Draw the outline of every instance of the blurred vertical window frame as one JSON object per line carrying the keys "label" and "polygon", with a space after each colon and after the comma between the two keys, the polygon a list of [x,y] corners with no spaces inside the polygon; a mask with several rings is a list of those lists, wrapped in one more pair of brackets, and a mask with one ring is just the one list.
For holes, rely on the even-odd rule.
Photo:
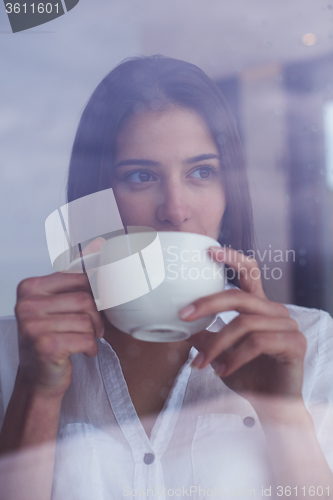
{"label": "blurred vertical window frame", "polygon": [[325,142],[325,153],[326,175],[326,184],[329,190],[333,192],[333,100],[325,102],[323,109],[324,130]]}

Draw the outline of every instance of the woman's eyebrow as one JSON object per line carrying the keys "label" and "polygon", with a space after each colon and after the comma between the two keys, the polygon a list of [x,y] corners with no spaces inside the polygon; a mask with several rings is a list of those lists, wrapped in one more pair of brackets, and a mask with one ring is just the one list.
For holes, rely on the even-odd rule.
{"label": "woman's eyebrow", "polygon": [[156,161],[145,159],[137,159],[133,158],[133,159],[122,160],[122,161],[117,162],[114,168],[117,168],[123,166],[134,165],[150,167],[156,167],[160,166],[160,163]]}
{"label": "woman's eyebrow", "polygon": [[218,155],[214,154],[201,154],[190,158],[185,161],[186,164],[192,164],[205,160],[213,159],[217,159],[220,160],[220,158]]}
{"label": "woman's eyebrow", "polygon": [[[159,167],[162,163],[152,160],[147,159],[131,158],[133,159],[128,159],[117,162],[114,168],[117,168],[123,166],[135,165],[139,166],[152,167]],[[219,156],[215,154],[202,154],[187,159],[185,162],[187,164],[194,164],[203,160],[216,159],[220,160]]]}

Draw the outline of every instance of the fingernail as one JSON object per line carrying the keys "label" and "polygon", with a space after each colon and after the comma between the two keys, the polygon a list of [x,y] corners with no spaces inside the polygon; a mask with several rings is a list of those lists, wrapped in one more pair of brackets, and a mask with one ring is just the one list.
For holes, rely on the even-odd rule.
{"label": "fingernail", "polygon": [[221,363],[217,366],[216,366],[215,370],[215,374],[218,376],[223,376],[224,372],[225,374],[226,368],[227,368],[225,363]]}
{"label": "fingernail", "polygon": [[103,326],[102,328],[98,335],[98,338],[103,338],[104,336],[105,330]]}
{"label": "fingernail", "polygon": [[189,305],[179,311],[179,317],[182,319],[184,319],[188,317],[194,313],[196,309],[194,305]]}
{"label": "fingernail", "polygon": [[205,355],[203,352],[199,352],[195,359],[193,361],[191,365],[191,368],[200,368],[204,362],[206,358],[205,359]]}
{"label": "fingernail", "polygon": [[225,256],[225,254],[224,250],[220,247],[216,246],[213,246],[209,248],[213,251],[218,262],[222,262]]}

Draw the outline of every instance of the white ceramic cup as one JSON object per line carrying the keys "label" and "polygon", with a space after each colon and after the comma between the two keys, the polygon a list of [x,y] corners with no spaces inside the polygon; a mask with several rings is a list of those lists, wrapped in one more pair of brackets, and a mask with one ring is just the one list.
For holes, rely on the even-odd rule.
{"label": "white ceramic cup", "polygon": [[215,315],[211,315],[192,322],[183,322],[178,315],[179,310],[198,298],[223,291],[225,283],[224,264],[213,262],[207,250],[212,246],[221,246],[216,240],[204,235],[180,232],[157,232],[151,228],[132,226],[113,234],[111,238],[104,242],[99,252],[87,255],[72,262],[67,269],[68,272],[82,272],[82,262],[87,273],[98,310],[103,310],[109,321],[120,330],[140,340],[156,342],[167,342],[183,340],[203,330],[213,322]]}
{"label": "white ceramic cup", "polygon": [[[155,342],[167,342],[183,340],[203,330],[213,322],[215,315],[211,315],[192,322],[184,322],[178,316],[179,310],[198,298],[223,291],[225,281],[223,264],[214,262],[207,251],[212,246],[220,246],[217,241],[207,236],[192,233],[176,232],[157,232],[163,255],[165,274],[165,278],[158,286],[147,293],[135,299],[111,308],[104,309],[104,313],[110,322],[120,330],[131,335],[137,339]],[[110,293],[107,288],[117,290],[117,283],[108,281],[101,265],[97,270],[97,292],[101,301],[101,295]],[[112,246],[108,241],[101,248],[101,260],[105,259]]]}

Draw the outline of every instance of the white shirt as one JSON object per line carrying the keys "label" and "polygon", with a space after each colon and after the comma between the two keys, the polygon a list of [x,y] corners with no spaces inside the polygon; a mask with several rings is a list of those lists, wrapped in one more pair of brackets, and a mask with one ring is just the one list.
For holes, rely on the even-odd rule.
{"label": "white shirt", "polygon": [[[168,498],[172,496],[199,498],[206,496],[217,498],[237,496],[262,496],[262,489],[273,484],[264,434],[256,413],[250,403],[226,387],[209,366],[203,370],[192,370],[189,366],[197,351],[192,347],[188,360],[179,373],[162,411],[156,421],[149,439],[142,426],[130,398],[117,356],[108,343],[102,339],[98,341],[98,355],[92,359],[82,355],[73,355],[73,380],[63,399],[59,428],[53,494],[54,500],[99,500],[140,497]],[[307,340],[303,394],[305,403],[313,418],[320,443],[328,462],[333,470],[333,423],[329,412],[333,397],[333,320],[327,313],[288,305],[289,313],[298,323]],[[0,321],[0,422],[5,412],[14,384],[18,363],[17,330],[14,318],[5,318]],[[231,319],[222,312],[213,328],[217,330]]]}

